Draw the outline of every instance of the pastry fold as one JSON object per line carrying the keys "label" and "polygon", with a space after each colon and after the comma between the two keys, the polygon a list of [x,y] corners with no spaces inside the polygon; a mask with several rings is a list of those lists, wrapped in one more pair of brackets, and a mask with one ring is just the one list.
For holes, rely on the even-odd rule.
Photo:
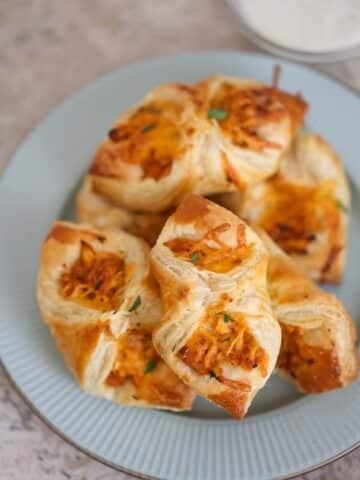
{"label": "pastry fold", "polygon": [[152,261],[154,273],[160,285],[164,311],[164,315],[153,337],[155,347],[166,362],[180,378],[198,393],[221,406],[238,419],[243,418],[253,398],[269,377],[275,365],[281,342],[280,328],[272,313],[266,283],[267,253],[257,235],[241,220],[225,209],[201,197],[190,195],[184,199],[175,212],[167,221],[152,251]]}
{"label": "pastry fold", "polygon": [[270,256],[268,270],[268,283],[270,296],[273,304],[274,313],[281,326],[282,334],[282,343],[277,365],[277,369],[280,374],[295,384],[300,391],[311,393],[321,393],[350,384],[357,376],[359,372],[359,357],[356,347],[356,328],[353,321],[339,300],[333,295],[322,290],[296,266],[292,259],[282,252],[265,232],[257,229],[258,234],[268,250]]}
{"label": "pastry fold", "polygon": [[50,329],[62,354],[79,383],[86,392],[104,397],[125,405],[182,410],[190,409],[194,395],[160,358],[152,344],[152,333],[161,318],[162,310],[158,289],[151,275],[149,267],[149,250],[144,242],[124,232],[113,233],[94,229],[88,226],[56,221],[42,246],[37,294],[38,303],[43,319]]}
{"label": "pastry fold", "polygon": [[81,223],[86,223],[98,228],[118,231],[119,230],[124,230],[132,234],[145,240],[150,246],[154,245],[161,230],[171,211],[155,213],[143,213],[133,212],[113,204],[110,200],[94,191],[92,178],[87,175],[77,196],[76,201],[76,208],[77,220]]}
{"label": "pastry fold", "polygon": [[347,245],[347,234],[348,214],[350,206],[350,190],[341,161],[327,142],[319,135],[303,134],[296,138],[290,151],[283,157],[278,174],[246,189],[242,205],[239,209],[239,214],[265,230],[280,247],[292,258],[296,265],[316,281],[338,283],[341,279],[344,268]]}

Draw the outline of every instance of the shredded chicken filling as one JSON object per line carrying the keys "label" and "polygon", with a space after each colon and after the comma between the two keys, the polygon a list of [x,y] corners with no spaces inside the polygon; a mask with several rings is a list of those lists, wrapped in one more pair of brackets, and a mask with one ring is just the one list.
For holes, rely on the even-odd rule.
{"label": "shredded chicken filling", "polygon": [[118,339],[117,346],[118,352],[117,357],[111,372],[105,382],[108,386],[117,387],[123,386],[128,383],[134,387],[133,400],[144,400],[150,403],[167,406],[180,407],[187,392],[187,388],[172,371],[161,359],[153,347],[152,338],[152,332],[153,328],[150,326],[140,326],[131,328],[127,331]]}
{"label": "shredded chicken filling", "polygon": [[244,225],[239,225],[237,233],[237,243],[235,247],[231,247],[220,238],[222,233],[226,232],[230,228],[230,224],[224,223],[210,230],[202,239],[198,240],[182,237],[175,238],[164,243],[176,256],[191,262],[200,268],[206,269],[218,273],[227,273],[248,257],[250,247],[246,244],[245,235],[245,229]]}
{"label": "shredded chicken filling", "polygon": [[322,346],[318,345],[312,345],[305,341],[306,337],[306,330],[301,328],[282,324],[282,341],[281,348],[277,363],[278,368],[283,369],[296,380],[303,389],[308,392],[319,393],[340,386],[340,369],[334,349],[329,345]]}
{"label": "shredded chicken filling", "polygon": [[125,275],[124,271],[125,267],[124,260],[120,255],[109,252],[96,252],[91,245],[82,240],[81,244],[79,257],[73,264],[69,271],[63,273],[60,278],[59,285],[59,291],[62,296],[68,300],[78,303],[84,306],[100,310],[101,311],[116,310],[119,306],[122,300],[122,293],[125,280]]}
{"label": "shredded chicken filling", "polygon": [[279,92],[274,88],[239,88],[233,85],[227,83],[223,83],[216,93],[209,108],[222,110],[226,112],[226,117],[218,122],[222,131],[230,137],[233,143],[243,148],[247,148],[257,152],[261,152],[266,148],[280,148],[279,144],[270,141],[260,135],[259,128],[268,123],[274,123],[280,120],[288,113],[280,99]]}
{"label": "shredded chicken filling", "polygon": [[268,356],[249,329],[243,316],[238,313],[227,313],[222,309],[231,300],[225,294],[219,303],[208,308],[198,327],[177,354],[185,363],[200,375],[209,374],[226,384],[235,382],[224,378],[222,370],[222,364],[227,363],[248,370],[258,368],[262,376],[266,376],[268,368]]}
{"label": "shredded chicken filling", "polygon": [[92,174],[117,177],[120,168],[117,161],[135,165],[140,165],[143,171],[143,177],[158,180],[170,174],[173,163],[182,151],[180,130],[178,126],[178,119],[181,114],[181,108],[177,103],[166,101],[158,101],[142,106],[125,122],[109,131],[109,140],[100,149],[91,170]]}
{"label": "shredded chicken filling", "polygon": [[288,253],[306,254],[309,244],[315,240],[319,232],[327,231],[330,235],[337,230],[340,217],[340,213],[332,194],[331,185],[325,184],[316,188],[288,183],[280,179],[275,179],[268,183],[267,193],[263,201],[266,207],[258,222],[260,226],[264,229],[281,248]]}

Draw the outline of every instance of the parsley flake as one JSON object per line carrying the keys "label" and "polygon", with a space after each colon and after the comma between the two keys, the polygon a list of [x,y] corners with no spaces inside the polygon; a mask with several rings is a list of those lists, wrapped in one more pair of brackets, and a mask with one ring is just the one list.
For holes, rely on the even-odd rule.
{"label": "parsley flake", "polygon": [[154,370],[157,364],[157,361],[155,359],[151,359],[146,365],[144,369],[144,374],[147,374]]}
{"label": "parsley flake", "polygon": [[349,213],[350,210],[348,206],[345,205],[342,201],[338,200],[337,199],[336,203],[338,207],[339,208],[345,213]]}
{"label": "parsley flake", "polygon": [[193,264],[197,264],[199,259],[199,252],[196,252],[192,253],[191,257],[191,261]]}
{"label": "parsley flake", "polygon": [[213,119],[219,120],[223,120],[227,118],[228,114],[229,113],[225,110],[217,108],[210,108],[208,112],[208,118]]}
{"label": "parsley flake", "polygon": [[230,316],[226,313],[223,314],[223,319],[224,323],[227,323],[231,321],[232,320]]}
{"label": "parsley flake", "polygon": [[138,309],[138,308],[141,304],[141,297],[138,295],[132,305],[128,311],[131,312],[132,312]]}

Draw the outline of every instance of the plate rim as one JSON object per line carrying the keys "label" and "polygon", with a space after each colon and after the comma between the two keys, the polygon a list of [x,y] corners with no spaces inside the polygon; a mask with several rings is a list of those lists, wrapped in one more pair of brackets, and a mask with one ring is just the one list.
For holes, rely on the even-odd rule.
{"label": "plate rim", "polygon": [[[324,78],[335,86],[359,99],[360,93],[354,88],[331,76],[308,65],[304,65],[299,62],[285,59],[266,53],[251,52],[232,49],[212,49],[208,50],[200,49],[201,50],[184,51],[176,53],[142,58],[125,64],[104,74],[100,74],[90,81],[77,88],[55,105],[42,116],[33,129],[27,132],[10,153],[1,174],[0,184],[14,163],[17,156],[25,146],[43,125],[53,116],[79,95],[85,94],[87,90],[93,88],[95,84],[113,76],[122,70],[159,60],[164,61],[178,57],[183,57],[195,55],[227,54],[245,57],[256,57],[260,60],[270,60],[299,67],[320,78]],[[4,362],[0,357],[0,364],[8,381],[30,410],[52,431],[67,443],[94,460],[117,471],[145,480],[161,480],[161,478],[147,475],[127,468],[112,462],[104,457],[96,454],[79,445],[76,441],[71,439],[53,424],[31,401],[12,377]],[[272,480],[290,480],[297,476],[314,471],[341,458],[360,447],[360,440],[347,448],[321,462],[287,476],[273,477]]]}
{"label": "plate rim", "polygon": [[[137,471],[129,469],[105,459],[105,458],[92,452],[81,446],[73,440],[71,439],[59,429],[35,406],[12,377],[10,373],[7,369],[0,357],[0,365],[4,371],[5,377],[9,382],[12,387],[24,402],[25,404],[36,416],[47,427],[67,444],[73,447],[93,460],[114,470],[134,477],[141,480],[166,480],[159,477],[149,476]],[[360,440],[348,448],[340,452],[336,455],[330,457],[322,462],[302,470],[293,473],[289,476],[274,477],[270,480],[289,480],[294,479],[298,476],[313,472],[338,460],[344,457],[348,454],[360,448]]]}

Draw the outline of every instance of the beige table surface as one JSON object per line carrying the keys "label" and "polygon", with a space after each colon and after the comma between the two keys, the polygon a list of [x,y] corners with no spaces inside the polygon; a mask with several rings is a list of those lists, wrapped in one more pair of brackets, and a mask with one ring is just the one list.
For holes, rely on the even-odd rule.
{"label": "beige table surface", "polygon": [[[10,0],[0,0],[0,172],[18,145],[42,117],[72,92],[103,74],[135,60],[163,54],[204,49],[228,49],[258,51],[240,33],[234,16],[221,0]],[[120,480],[133,478],[113,471],[80,453],[49,430],[29,409],[19,397],[0,369],[0,479],[53,480],[73,479]],[[304,480],[360,480],[360,450],[358,449],[329,465],[297,478]],[[323,71],[360,90],[360,59],[343,63],[317,66]]]}

